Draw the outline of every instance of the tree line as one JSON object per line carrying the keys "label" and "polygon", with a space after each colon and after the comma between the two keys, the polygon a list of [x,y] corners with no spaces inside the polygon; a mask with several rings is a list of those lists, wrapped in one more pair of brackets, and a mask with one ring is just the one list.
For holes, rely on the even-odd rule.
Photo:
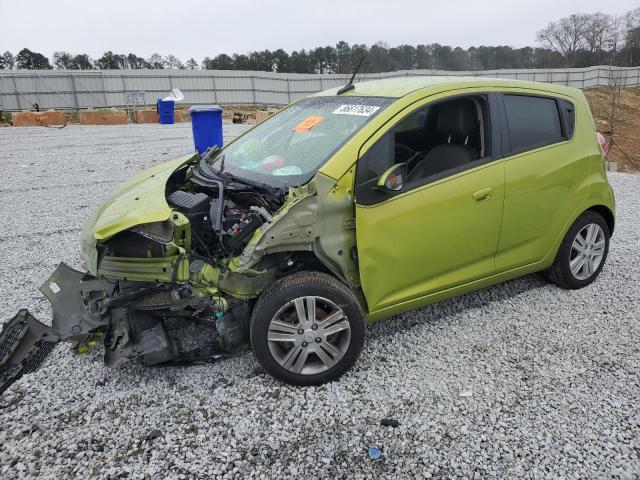
{"label": "tree line", "polygon": [[339,41],[336,45],[287,52],[282,49],[256,51],[245,54],[220,54],[214,57],[205,57],[199,64],[193,57],[184,62],[173,55],[164,56],[156,53],[145,59],[132,53],[120,54],[108,51],[94,61],[88,55],[57,51],[51,59],[40,53],[24,48],[15,55],[8,51],[0,56],[0,69],[57,69],[66,70],[111,69],[193,69],[248,70],[302,73],[350,73],[364,56],[361,72],[380,72],[417,69],[456,70],[485,70],[515,68],[553,68],[582,67],[599,64],[631,66],[640,64],[640,7],[621,16],[614,16],[601,13],[572,15],[550,23],[535,36],[539,46],[516,48],[505,46],[473,46],[467,49],[438,44],[403,45],[391,47],[382,41],[370,46]]}

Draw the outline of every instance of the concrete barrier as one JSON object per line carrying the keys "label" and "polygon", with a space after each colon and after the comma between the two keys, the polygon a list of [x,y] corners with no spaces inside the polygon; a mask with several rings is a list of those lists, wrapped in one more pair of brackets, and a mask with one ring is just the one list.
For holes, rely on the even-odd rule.
{"label": "concrete barrier", "polygon": [[94,109],[82,110],[79,113],[79,121],[81,125],[120,125],[128,123],[128,116],[126,110],[121,110],[113,108],[109,109],[92,110]]}

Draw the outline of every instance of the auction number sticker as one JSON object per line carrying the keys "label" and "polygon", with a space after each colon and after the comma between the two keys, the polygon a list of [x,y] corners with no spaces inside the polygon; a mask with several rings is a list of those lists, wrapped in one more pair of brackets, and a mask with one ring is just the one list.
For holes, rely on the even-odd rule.
{"label": "auction number sticker", "polygon": [[375,112],[381,108],[377,106],[362,105],[352,104],[346,104],[342,105],[333,112],[333,114],[353,115],[364,116],[369,116],[375,113]]}

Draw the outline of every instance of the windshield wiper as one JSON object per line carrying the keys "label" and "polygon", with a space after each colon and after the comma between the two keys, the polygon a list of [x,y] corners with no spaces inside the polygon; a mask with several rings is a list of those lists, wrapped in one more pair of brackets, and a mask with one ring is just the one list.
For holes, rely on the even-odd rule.
{"label": "windshield wiper", "polygon": [[203,186],[207,186],[212,184],[217,184],[220,180],[226,184],[230,182],[229,174],[221,172],[203,159],[192,169],[192,181]]}
{"label": "windshield wiper", "polygon": [[[208,169],[212,170],[220,179],[224,180],[228,183],[230,178],[228,174],[224,172],[225,166],[225,154],[220,155],[221,148],[216,145],[208,148],[202,158],[204,162]],[[217,170],[213,170],[214,164],[220,159],[220,165]]]}
{"label": "windshield wiper", "polygon": [[[219,152],[222,151],[220,147],[216,145],[212,146],[214,147],[209,147],[201,157],[207,164],[212,165],[215,160],[214,156]],[[213,162],[209,162],[212,158]]]}
{"label": "windshield wiper", "polygon": [[277,195],[280,191],[281,193],[282,188],[272,186],[266,183],[252,180],[233,174],[229,172],[223,172],[224,178],[229,179],[234,182],[246,185],[260,189],[264,190],[273,195]]}

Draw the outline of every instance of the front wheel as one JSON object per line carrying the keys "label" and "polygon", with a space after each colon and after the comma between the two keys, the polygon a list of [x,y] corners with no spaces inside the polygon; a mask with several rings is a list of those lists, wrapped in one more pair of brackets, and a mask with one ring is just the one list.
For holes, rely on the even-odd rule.
{"label": "front wheel", "polygon": [[361,309],[352,291],[345,285],[331,276],[317,272],[299,272],[277,281],[262,294],[255,306],[251,320],[251,343],[255,354],[262,367],[275,377],[287,383],[302,386],[317,385],[337,379],[354,365],[363,347],[365,330]]}
{"label": "front wheel", "polygon": [[586,211],[576,220],[567,233],[560,247],[553,265],[545,272],[547,277],[558,286],[568,289],[578,289],[586,286],[594,281],[602,269],[608,254],[610,233],[607,223],[601,215],[593,211]]}

